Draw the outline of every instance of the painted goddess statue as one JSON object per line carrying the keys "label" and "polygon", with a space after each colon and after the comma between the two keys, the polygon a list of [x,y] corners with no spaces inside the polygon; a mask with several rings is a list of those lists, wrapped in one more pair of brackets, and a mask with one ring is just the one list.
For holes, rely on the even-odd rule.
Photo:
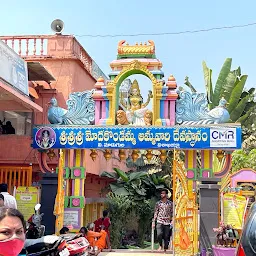
{"label": "painted goddess statue", "polygon": [[152,125],[152,112],[146,108],[149,103],[151,98],[153,97],[152,92],[153,91],[149,91],[147,101],[143,104],[143,99],[141,95],[139,85],[137,81],[138,80],[134,80],[131,86],[129,93],[127,107],[127,111],[125,112],[122,110],[118,110],[117,113],[117,118],[118,124],[124,125],[126,124],[135,125],[139,126]]}

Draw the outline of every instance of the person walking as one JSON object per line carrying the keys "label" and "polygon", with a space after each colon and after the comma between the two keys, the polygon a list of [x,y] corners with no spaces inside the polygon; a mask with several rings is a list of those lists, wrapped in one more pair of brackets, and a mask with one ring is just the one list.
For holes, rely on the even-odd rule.
{"label": "person walking", "polygon": [[[170,227],[173,210],[173,203],[169,200],[168,199],[168,190],[166,189],[162,189],[161,192],[161,200],[157,202],[155,207],[154,216],[152,223],[152,228],[156,227],[158,243],[159,243],[159,251],[163,249],[164,249],[165,253],[169,246],[170,236]],[[163,239],[164,241],[164,248],[163,245]]]}
{"label": "person walking", "polygon": [[4,183],[3,183],[1,184],[0,185],[0,192],[4,197],[4,206],[10,208],[17,209],[17,203],[15,197],[9,194],[8,191],[8,185]]}

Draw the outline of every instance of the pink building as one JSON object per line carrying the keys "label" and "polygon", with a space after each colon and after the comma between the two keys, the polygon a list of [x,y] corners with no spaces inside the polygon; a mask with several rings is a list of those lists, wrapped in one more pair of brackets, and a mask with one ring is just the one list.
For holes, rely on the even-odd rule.
{"label": "pink building", "polygon": [[[28,170],[28,175],[24,178],[29,186],[30,185],[29,170],[33,169],[33,175],[32,182],[38,182],[42,175],[38,161],[40,161],[40,153],[31,148],[31,127],[35,124],[48,124],[47,113],[48,107],[48,103],[52,97],[56,97],[59,106],[66,109],[66,102],[72,92],[82,91],[86,90],[93,89],[98,79],[101,81],[108,79],[86,51],[74,37],[69,35],[54,35],[50,36],[2,36],[0,39],[12,48],[20,56],[27,61],[30,73],[29,81],[29,96],[24,99],[20,96],[15,100],[11,100],[0,101],[0,120],[6,119],[11,120],[17,133],[10,135],[0,135],[0,182],[5,181],[4,174],[7,170],[9,176],[14,171]],[[94,161],[90,158],[90,153],[89,149],[86,156],[86,164],[87,178],[85,184],[85,195],[89,202],[93,203],[95,198],[101,197],[101,191],[109,182],[105,179],[98,176],[104,171],[111,171],[113,167],[126,168],[124,163],[121,164],[118,159],[113,158],[108,161],[105,160],[103,153],[99,153],[98,158]],[[46,160],[49,170],[55,171],[58,161],[58,152],[49,151],[47,160]],[[18,179],[10,179],[6,176],[11,186],[17,185]],[[19,100],[23,103],[18,104]]]}

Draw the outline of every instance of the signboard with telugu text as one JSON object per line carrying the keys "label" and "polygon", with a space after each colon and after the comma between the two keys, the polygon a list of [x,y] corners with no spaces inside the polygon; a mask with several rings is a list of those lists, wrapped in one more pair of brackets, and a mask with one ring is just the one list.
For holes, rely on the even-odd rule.
{"label": "signboard with telugu text", "polygon": [[70,209],[66,208],[64,211],[64,221],[63,225],[66,226],[72,226],[74,230],[75,229],[80,229],[81,227],[80,218],[81,220],[81,209]]}
{"label": "signboard with telugu text", "polygon": [[225,193],[222,197],[222,215],[223,221],[227,226],[227,224],[231,225],[236,229],[241,229],[243,228],[244,216],[247,206],[248,201],[244,196],[238,195],[234,193]]}
{"label": "signboard with telugu text", "polygon": [[0,78],[4,80],[10,85],[27,95],[29,95],[28,82],[28,76],[27,63],[17,54],[9,47],[3,42],[0,39]]}
{"label": "signboard with telugu text", "polygon": [[17,203],[17,207],[20,212],[24,215],[25,220],[28,220],[34,212],[34,209],[35,205],[39,202],[39,188],[35,187],[25,187],[19,186],[21,187],[17,187],[14,191],[14,196],[16,199]]}
{"label": "signboard with telugu text", "polygon": [[42,149],[56,148],[71,149],[77,149],[81,148],[90,149],[94,148],[111,149],[126,149],[130,148],[139,149],[215,149],[219,148],[224,149],[237,149],[241,148],[241,126],[225,127],[219,126],[199,127],[191,127],[173,126],[169,127],[151,126],[138,127],[130,126],[76,126],[52,125],[48,126],[35,126],[33,129],[33,148]]}

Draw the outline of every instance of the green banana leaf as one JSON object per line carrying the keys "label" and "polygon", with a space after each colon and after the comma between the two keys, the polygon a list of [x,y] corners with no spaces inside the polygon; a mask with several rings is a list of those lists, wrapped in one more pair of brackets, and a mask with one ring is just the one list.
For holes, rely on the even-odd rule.
{"label": "green banana leaf", "polygon": [[110,184],[111,191],[115,194],[118,195],[126,196],[130,195],[129,191],[121,184]]}
{"label": "green banana leaf", "polygon": [[236,122],[241,116],[244,111],[245,108],[247,103],[251,96],[249,93],[248,95],[240,100],[238,104],[233,110],[230,114],[230,119],[234,122]]}
{"label": "green banana leaf", "polygon": [[[251,101],[247,103],[245,108],[244,113],[245,114],[253,108],[256,108],[256,102],[252,101]],[[254,97],[254,95],[251,96]]]}
{"label": "green banana leaf", "polygon": [[129,178],[126,173],[121,170],[117,168],[113,168],[113,169],[117,174],[123,181],[128,182],[129,180]]}
{"label": "green banana leaf", "polygon": [[197,92],[197,91],[190,82],[189,80],[189,76],[188,78],[186,75],[184,84],[190,88],[191,92]]}
{"label": "green banana leaf", "polygon": [[158,186],[159,182],[156,175],[154,174],[151,175],[152,180],[156,186],[157,184]]}
{"label": "green banana leaf", "polygon": [[142,178],[148,175],[147,174],[146,172],[131,172],[129,177],[129,181],[137,180]]}
{"label": "green banana leaf", "polygon": [[242,124],[244,124],[245,120],[246,122],[251,115],[253,111],[254,112],[255,110],[255,106],[252,106],[251,108],[247,110],[245,114],[240,117],[237,121],[238,122]]}
{"label": "green banana leaf", "polygon": [[103,171],[105,172],[101,172],[103,173],[99,176],[104,177],[106,177],[112,179],[118,179],[118,175],[116,173],[112,173],[111,171],[111,173],[109,172]]}
{"label": "green banana leaf", "polygon": [[[213,100],[213,95],[212,80],[211,75],[212,77],[212,70],[208,68],[205,61],[202,62],[204,77],[205,85],[208,101],[209,105],[212,104]],[[210,109],[212,109],[211,106]]]}
{"label": "green banana leaf", "polygon": [[247,75],[243,75],[240,80],[236,85],[234,89],[232,91],[229,102],[228,109],[229,113],[233,113],[231,112],[236,108],[238,103],[239,103],[240,99],[241,96],[246,82],[248,76]]}
{"label": "green banana leaf", "polygon": [[240,77],[241,75],[241,67],[239,66],[235,71],[236,76]]}
{"label": "green banana leaf", "polygon": [[237,78],[236,73],[236,71],[234,70],[235,71],[231,71],[226,78],[225,83],[224,83],[220,97],[220,98],[224,97],[227,101],[228,102],[230,98],[230,96],[232,91],[235,86],[236,76]]}
{"label": "green banana leaf", "polygon": [[254,94],[255,90],[255,88],[250,88],[248,92],[248,93],[253,94]]}
{"label": "green banana leaf", "polygon": [[232,62],[232,58],[227,58],[224,63],[219,74],[214,90],[214,94],[213,103],[216,107],[219,104],[220,96],[223,87],[225,83],[227,77],[230,72]]}

